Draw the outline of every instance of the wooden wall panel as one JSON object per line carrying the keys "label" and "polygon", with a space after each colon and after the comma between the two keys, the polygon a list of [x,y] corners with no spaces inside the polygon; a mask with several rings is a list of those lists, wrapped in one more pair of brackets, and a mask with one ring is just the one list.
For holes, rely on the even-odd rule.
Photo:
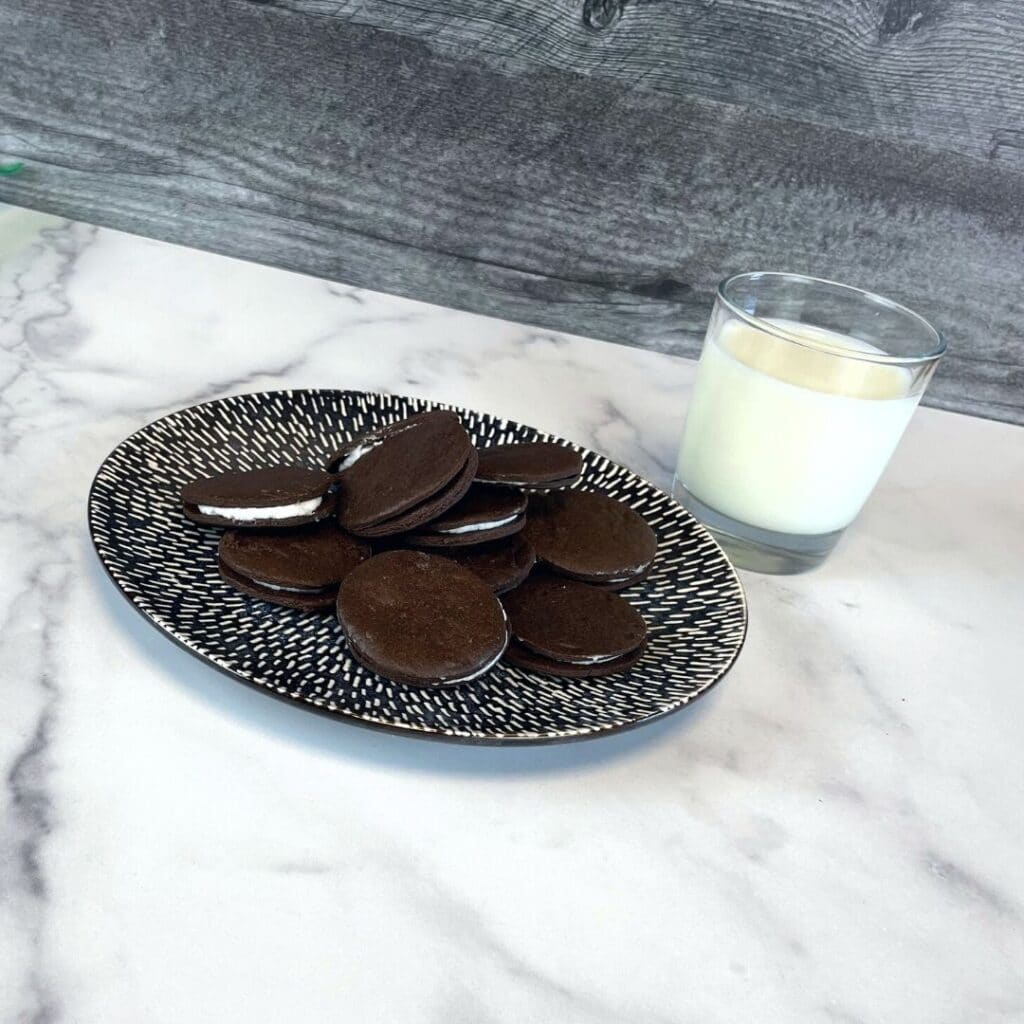
{"label": "wooden wall panel", "polygon": [[[799,28],[808,4],[778,0],[586,5],[560,0],[487,5],[462,0],[416,7],[380,2],[165,0],[0,0],[0,152],[26,161],[23,173],[0,180],[0,199],[421,299],[687,355],[696,352],[716,279],[738,269],[785,268],[841,279],[890,294],[929,315],[950,338],[951,350],[929,396],[932,404],[1024,423],[1024,179],[1016,139],[1024,30],[1009,3],[922,3],[922,17],[886,37],[879,26],[900,22],[904,7],[836,0],[821,4],[821,38],[805,27],[806,47],[781,47],[817,67],[827,54],[840,67],[872,40],[857,87],[853,69],[841,83],[825,70],[796,82],[801,64],[757,87],[774,33]],[[718,33],[705,31],[708,51],[672,60],[671,33],[644,20],[659,15],[669,27],[697,21],[700,7],[711,20],[726,10],[739,41],[761,24],[764,44],[750,56],[746,86],[734,82],[742,46],[728,59]],[[972,25],[945,92],[906,61],[901,93],[899,63],[879,58],[896,45],[911,49],[948,24]],[[987,54],[975,77],[988,88],[963,92],[973,47]],[[1000,32],[1019,44],[1002,47],[1002,75],[993,70]],[[844,95],[857,131],[839,126]],[[882,94],[904,119],[890,117]],[[939,139],[944,108],[950,131]]]}
{"label": "wooden wall panel", "polygon": [[464,59],[472,57],[504,70],[542,66],[610,79],[628,88],[641,88],[747,106],[788,117],[1024,167],[1024,5],[1017,0],[577,0],[449,0],[443,3],[410,4],[407,0],[253,0],[300,13],[342,19],[421,39],[438,51]]}

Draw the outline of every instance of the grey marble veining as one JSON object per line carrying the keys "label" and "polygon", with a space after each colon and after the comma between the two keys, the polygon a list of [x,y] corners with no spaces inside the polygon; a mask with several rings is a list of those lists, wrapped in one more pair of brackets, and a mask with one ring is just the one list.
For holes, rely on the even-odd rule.
{"label": "grey marble veining", "polygon": [[354,1020],[680,1024],[746,1021],[1016,1024],[1024,1019],[1024,759],[1022,687],[1024,430],[922,409],[859,521],[821,572],[787,580],[745,574],[752,618],[747,648],[726,682],[684,714],[630,734],[562,748],[494,750],[439,746],[356,730],[282,705],[214,673],[150,629],[108,584],[87,542],[84,506],[93,471],[110,448],[139,425],[169,410],[227,393],[287,386],[356,387],[424,395],[511,416],[593,446],[667,487],[694,367],[689,362],[412,302],[94,228],[11,210],[0,214],[0,687],[0,1021],[63,1022]]}

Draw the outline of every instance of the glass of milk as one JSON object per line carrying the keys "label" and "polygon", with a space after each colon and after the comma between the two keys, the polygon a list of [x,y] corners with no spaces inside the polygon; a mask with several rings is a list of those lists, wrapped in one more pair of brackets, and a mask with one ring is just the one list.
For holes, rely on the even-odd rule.
{"label": "glass of milk", "polygon": [[945,347],[939,333],[918,314],[885,298],[844,285],[800,275],[762,272],[732,276],[719,286],[702,353],[678,459],[673,495],[707,526],[740,567],[775,573],[802,572],[821,564],[858,513],[880,477],[918,403]]}

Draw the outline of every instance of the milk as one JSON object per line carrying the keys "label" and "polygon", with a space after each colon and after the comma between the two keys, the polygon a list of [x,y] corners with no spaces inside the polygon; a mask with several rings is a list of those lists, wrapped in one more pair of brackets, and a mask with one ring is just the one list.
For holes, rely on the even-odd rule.
{"label": "milk", "polygon": [[[678,461],[677,478],[693,496],[716,511],[748,525],[788,534],[819,535],[843,529],[853,520],[876,483],[914,411],[920,395],[908,395],[911,373],[902,367],[846,358],[778,339],[739,320],[729,320],[704,346]],[[777,320],[775,326],[810,343],[860,352],[879,352],[863,341],[800,323]]]}

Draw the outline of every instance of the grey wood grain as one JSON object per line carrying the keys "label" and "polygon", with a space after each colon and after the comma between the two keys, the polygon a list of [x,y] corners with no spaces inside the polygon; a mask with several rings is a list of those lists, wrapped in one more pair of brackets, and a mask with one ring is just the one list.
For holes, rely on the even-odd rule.
{"label": "grey wood grain", "polygon": [[792,118],[999,161],[1024,169],[1024,4],[1019,0],[510,0],[447,0],[443,3],[406,0],[254,0],[301,13],[346,20],[421,39],[434,49],[463,60],[474,58],[505,70],[542,66],[612,79],[628,88],[643,88],[746,106]]}
{"label": "grey wood grain", "polygon": [[0,0],[0,36],[6,43],[0,74],[0,150],[27,162],[21,175],[0,179],[0,199],[204,248],[484,313],[673,352],[695,354],[717,278],[740,269],[778,267],[821,274],[882,291],[917,308],[947,333],[952,348],[928,397],[932,404],[1024,423],[1024,342],[1020,290],[1024,251],[1024,176],[1002,159],[978,159],[657,89],[627,88],[615,78],[452,55],[414,35],[242,0],[139,0],[135,3]]}

